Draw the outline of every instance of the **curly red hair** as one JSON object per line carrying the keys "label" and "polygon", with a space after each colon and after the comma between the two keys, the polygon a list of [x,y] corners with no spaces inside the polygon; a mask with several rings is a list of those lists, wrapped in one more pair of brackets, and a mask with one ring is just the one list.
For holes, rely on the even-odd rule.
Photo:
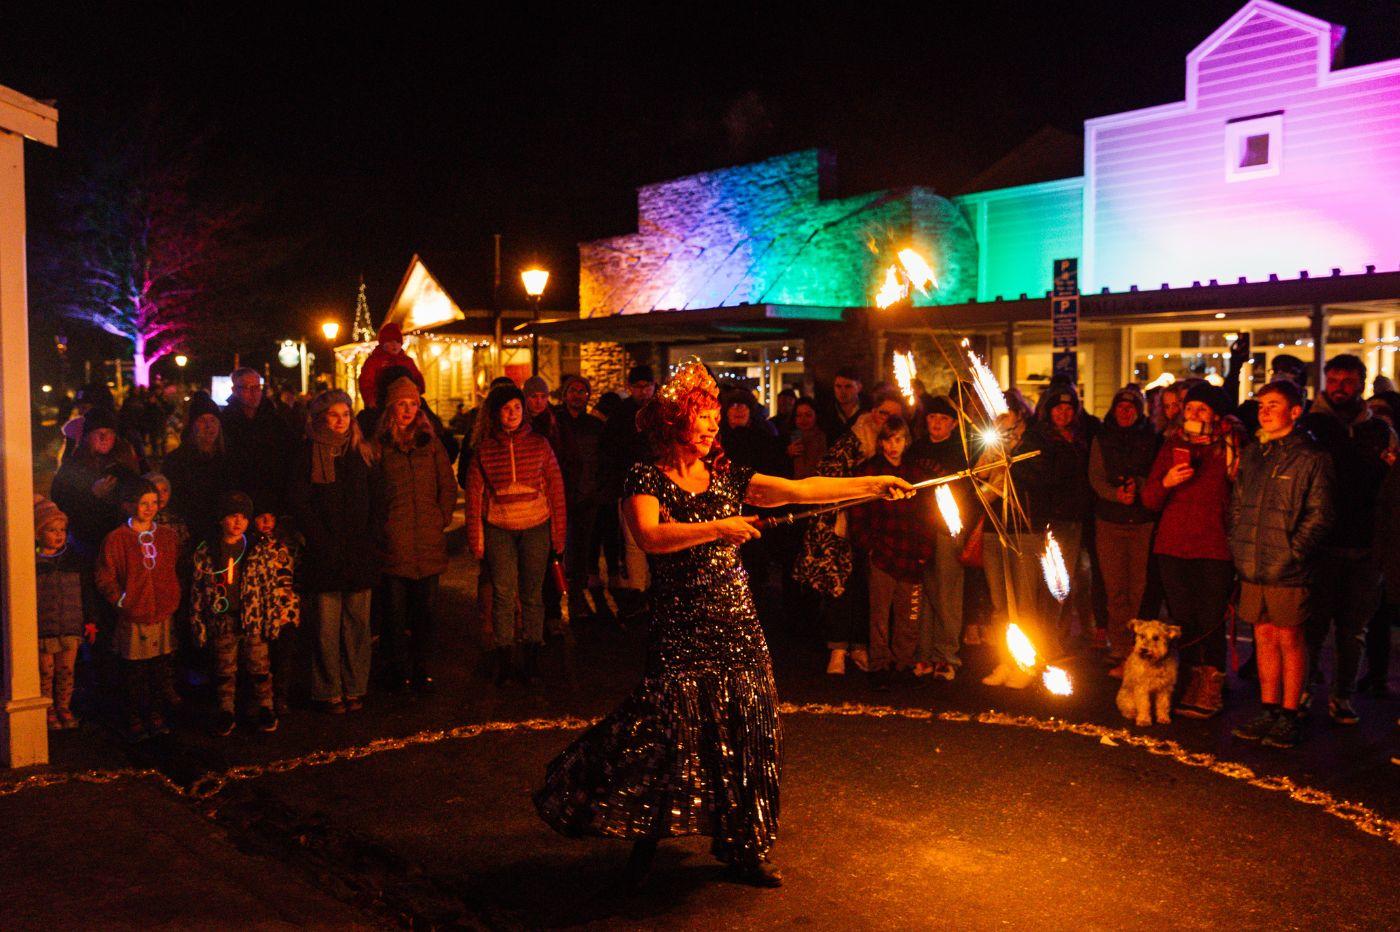
{"label": "curly red hair", "polygon": [[[636,415],[636,427],[644,434],[657,463],[675,467],[679,462],[679,450],[688,440],[698,415],[708,410],[720,411],[719,399],[703,387],[697,386],[673,399],[664,396],[659,391]],[[722,471],[729,465],[717,438],[706,460],[714,471]]]}

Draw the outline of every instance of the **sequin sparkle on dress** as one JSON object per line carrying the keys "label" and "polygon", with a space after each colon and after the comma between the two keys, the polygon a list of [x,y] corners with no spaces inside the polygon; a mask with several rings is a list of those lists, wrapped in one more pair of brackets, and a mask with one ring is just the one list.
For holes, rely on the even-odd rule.
{"label": "sequin sparkle on dress", "polygon": [[[781,739],[771,661],[737,546],[715,541],[675,553],[649,555],[652,616],[644,680],[616,711],[589,729],[548,766],[544,786],[533,798],[540,816],[554,828],[569,836],[596,835],[637,840],[699,834],[711,836],[713,854],[726,863],[765,857],[777,834]],[[662,522],[700,522],[739,515],[753,470],[734,465],[713,474],[708,490],[694,494],[681,489],[656,466],[639,464],[628,475],[623,494],[656,496]]]}

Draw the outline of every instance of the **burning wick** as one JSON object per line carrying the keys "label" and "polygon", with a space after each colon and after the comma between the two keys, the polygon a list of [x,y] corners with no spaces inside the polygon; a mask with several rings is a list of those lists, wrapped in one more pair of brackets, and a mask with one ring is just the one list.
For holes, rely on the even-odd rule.
{"label": "burning wick", "polygon": [[917,371],[912,351],[907,352],[894,352],[893,357],[894,376],[899,389],[912,407],[916,403],[913,382],[917,375]]}
{"label": "burning wick", "polygon": [[993,373],[975,352],[968,350],[969,365],[973,379],[973,387],[988,417],[993,419],[1010,412],[1004,395]]}
{"label": "burning wick", "polygon": [[1048,666],[1042,674],[1042,682],[1047,691],[1055,695],[1065,696],[1073,693],[1072,684],[1066,671],[1058,667]]}
{"label": "burning wick", "polygon": [[927,295],[929,286],[937,289],[938,285],[937,279],[928,263],[919,253],[912,249],[905,249],[898,252],[898,259],[912,285],[923,295]]}
{"label": "burning wick", "polygon": [[1044,580],[1052,596],[1059,602],[1064,602],[1070,592],[1070,580],[1061,548],[1051,532],[1047,530],[1045,551],[1040,558]]}
{"label": "burning wick", "polygon": [[935,491],[935,497],[940,513],[951,536],[956,537],[961,533],[963,526],[959,510],[955,499],[948,485],[939,485]]}
{"label": "burning wick", "polygon": [[[1040,667],[1036,649],[1022,629],[1013,622],[1008,625],[1006,636],[1007,647],[1016,665],[1025,673],[1034,673]],[[1074,691],[1066,670],[1055,666],[1046,666],[1041,673],[1042,683],[1048,692],[1061,696],[1071,695]]]}
{"label": "burning wick", "polygon": [[886,271],[884,280],[874,299],[876,307],[883,310],[900,301],[908,296],[908,286],[903,284],[899,280],[896,267],[892,264]]}

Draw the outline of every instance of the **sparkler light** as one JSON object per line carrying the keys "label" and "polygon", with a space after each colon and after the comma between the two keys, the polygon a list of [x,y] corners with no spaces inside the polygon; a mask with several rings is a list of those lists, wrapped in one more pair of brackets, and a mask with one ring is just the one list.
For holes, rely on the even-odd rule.
{"label": "sparkler light", "polygon": [[981,429],[978,434],[979,438],[985,447],[989,448],[997,446],[1002,441],[1002,435],[1000,430],[993,426],[989,426]]}
{"label": "sparkler light", "polygon": [[1065,670],[1054,666],[1048,666],[1042,674],[1042,682],[1047,691],[1055,695],[1065,696],[1073,693],[1072,684]]}
{"label": "sparkler light", "polygon": [[1009,412],[1009,407],[994,374],[976,353],[969,349],[967,352],[974,389],[988,417],[994,419]]}
{"label": "sparkler light", "polygon": [[908,352],[895,352],[893,356],[894,376],[899,389],[911,406],[915,405],[916,399],[913,386],[913,382],[917,375],[917,370],[912,351]]}
{"label": "sparkler light", "polygon": [[961,533],[963,526],[957,503],[949,486],[943,485],[937,487],[935,491],[935,497],[938,508],[946,526],[951,536],[956,537]]}
{"label": "sparkler light", "polygon": [[1050,592],[1058,602],[1064,602],[1070,592],[1070,579],[1060,545],[1051,532],[1047,530],[1045,550],[1040,559],[1044,580]]}
{"label": "sparkler light", "polygon": [[908,286],[903,284],[899,280],[897,268],[892,264],[886,271],[884,280],[874,299],[876,307],[883,310],[906,298],[908,294]]}
{"label": "sparkler light", "polygon": [[910,283],[923,295],[928,295],[928,287],[938,288],[938,281],[929,264],[919,253],[912,249],[903,249],[898,252],[898,259],[906,274]]}
{"label": "sparkler light", "polygon": [[1008,624],[1006,635],[1006,643],[1013,660],[1019,668],[1028,673],[1034,672],[1037,662],[1037,651],[1028,637],[1015,622]]}

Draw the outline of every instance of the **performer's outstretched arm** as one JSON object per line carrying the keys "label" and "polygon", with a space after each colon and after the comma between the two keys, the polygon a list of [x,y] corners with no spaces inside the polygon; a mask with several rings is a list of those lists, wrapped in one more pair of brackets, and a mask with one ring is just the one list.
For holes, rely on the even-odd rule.
{"label": "performer's outstretched arm", "polygon": [[653,554],[674,553],[696,546],[721,540],[738,545],[761,535],[748,518],[738,516],[703,522],[661,522],[659,499],[649,495],[635,495],[622,500],[623,516],[633,537],[644,552]]}
{"label": "performer's outstretched arm", "polygon": [[800,480],[794,480],[762,474],[754,474],[748,486],[746,502],[757,507],[774,507],[789,504],[804,503],[809,504],[835,502],[877,495],[890,499],[904,498],[915,493],[909,483],[896,476],[870,476],[843,478],[815,476]]}

